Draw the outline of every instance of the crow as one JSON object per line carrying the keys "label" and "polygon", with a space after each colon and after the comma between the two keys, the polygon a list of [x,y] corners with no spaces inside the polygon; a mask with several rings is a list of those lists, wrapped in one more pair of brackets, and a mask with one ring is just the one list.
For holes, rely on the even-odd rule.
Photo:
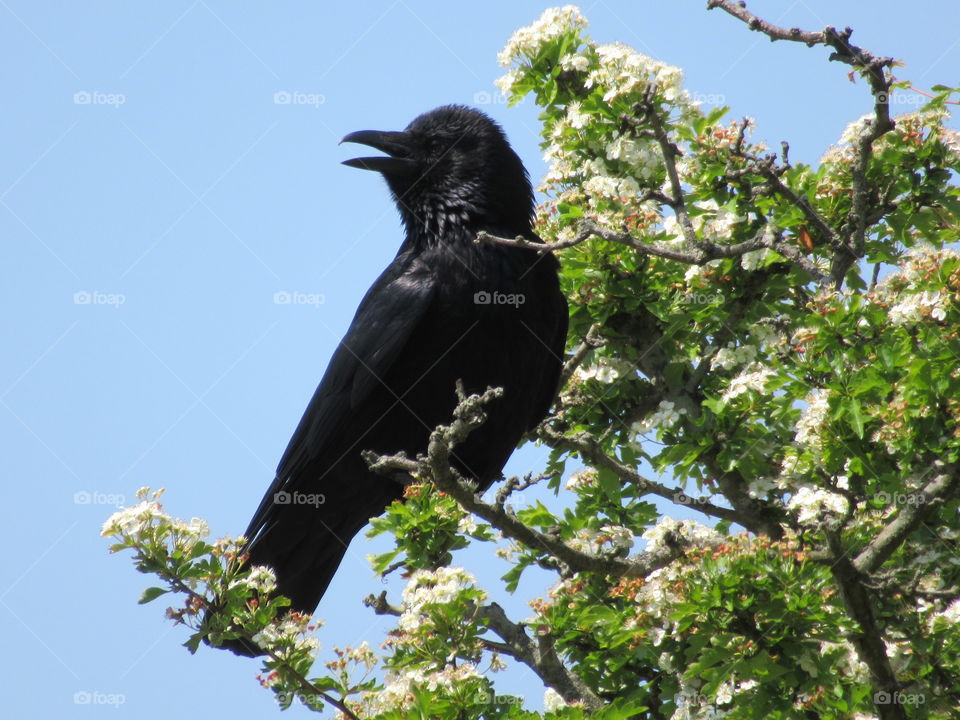
{"label": "crow", "polygon": [[[533,230],[534,198],[527,172],[497,123],[479,110],[451,104],[420,115],[401,132],[361,131],[350,133],[340,141],[371,146],[385,155],[345,160],[347,166],[379,172],[385,178],[406,234],[398,253],[363,298],[282,457],[275,476],[246,530],[248,566],[267,565],[276,572],[278,593],[290,598],[292,610],[311,613],[316,609],[355,534],[404,493],[402,482],[370,472],[360,454],[367,449],[383,454],[403,452],[412,457],[425,452],[431,430],[452,420],[458,379],[469,393],[502,386],[504,394],[488,406],[488,421],[454,449],[452,464],[483,491],[501,476],[502,468],[523,436],[546,416],[558,388],[569,312],[557,278],[558,264],[553,254],[475,241],[479,232],[540,242]],[[260,650],[240,640],[225,645],[238,654],[255,655]]]}

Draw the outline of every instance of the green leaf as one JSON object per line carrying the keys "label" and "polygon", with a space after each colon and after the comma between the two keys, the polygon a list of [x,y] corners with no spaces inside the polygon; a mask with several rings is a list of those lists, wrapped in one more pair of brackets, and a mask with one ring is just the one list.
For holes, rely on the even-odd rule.
{"label": "green leaf", "polygon": [[203,633],[195,633],[182,645],[190,651],[191,655],[196,653],[203,638]]}
{"label": "green leaf", "polygon": [[848,410],[848,417],[850,424],[856,433],[858,438],[862,439],[864,435],[864,422],[861,404],[859,399],[854,398],[849,401]]}
{"label": "green leaf", "polygon": [[168,592],[166,589],[158,587],[148,587],[143,592],[139,600],[139,604],[145,604]]}

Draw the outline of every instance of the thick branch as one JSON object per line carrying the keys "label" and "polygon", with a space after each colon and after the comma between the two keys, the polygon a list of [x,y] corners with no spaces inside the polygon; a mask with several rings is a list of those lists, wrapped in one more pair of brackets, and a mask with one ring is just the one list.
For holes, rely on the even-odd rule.
{"label": "thick branch", "polygon": [[559,657],[553,644],[552,636],[548,633],[537,636],[535,641],[528,636],[523,625],[510,620],[502,608],[496,602],[477,608],[477,616],[512,649],[512,657],[532,668],[543,681],[555,690],[568,702],[582,701],[588,710],[598,710],[604,706],[604,702],[589,688],[577,674],[567,669]]}
{"label": "thick branch", "polygon": [[[604,704],[582,680],[577,674],[567,669],[557,654],[548,636],[538,636],[535,642],[528,636],[523,624],[511,621],[501,606],[496,603],[476,607],[476,618],[481,621],[504,642],[480,638],[486,648],[509,656],[531,668],[546,684],[554,689],[568,702],[583,702],[586,707],[592,710],[599,710]],[[370,594],[364,601],[365,605],[372,608],[376,614],[399,617],[402,613],[401,609],[390,604],[387,599],[388,594],[384,591],[377,595]]]}
{"label": "thick branch", "polygon": [[935,478],[916,494],[920,502],[909,505],[864,548],[854,560],[853,565],[859,572],[867,574],[874,572],[899,548],[908,535],[960,488],[960,468],[956,464],[947,466],[941,461],[936,461],[933,466],[938,472]]}
{"label": "thick branch", "polygon": [[[431,441],[431,451],[426,459],[411,460],[402,454],[383,456],[368,453],[364,456],[373,471],[390,475],[398,471],[412,475],[428,476],[438,489],[452,496],[463,509],[476,515],[501,531],[504,536],[536,549],[541,549],[556,558],[571,572],[593,572],[625,577],[643,577],[681,557],[686,543],[679,536],[674,543],[665,545],[654,551],[646,551],[628,559],[586,553],[575,549],[556,537],[541,532],[524,524],[509,508],[484,502],[475,491],[475,487],[468,483],[453,469],[442,464],[449,459],[449,451],[442,451]],[[667,489],[671,498],[675,492]]]}
{"label": "thick branch", "polygon": [[[833,559],[831,570],[848,615],[858,624],[861,631],[851,638],[861,659],[869,667],[873,684],[878,696],[894,697],[900,688],[887,655],[882,632],[877,624],[868,592],[862,581],[862,577],[848,557],[835,531],[827,530],[826,534]],[[879,702],[875,700],[875,707],[880,720],[907,720],[901,703]]]}
{"label": "thick branch", "polygon": [[[372,471],[393,476],[398,472],[414,476],[430,478],[437,488],[453,497],[463,509],[476,515],[501,531],[505,537],[516,540],[528,547],[542,549],[565,565],[572,572],[593,572],[625,577],[644,577],[682,556],[687,541],[676,536],[653,551],[646,551],[628,559],[580,552],[558,538],[541,532],[526,525],[505,505],[484,502],[476,491],[475,486],[464,479],[450,464],[451,450],[487,419],[482,407],[503,394],[500,388],[488,388],[483,395],[460,396],[460,402],[454,412],[454,421],[448,426],[440,426],[431,434],[427,455],[413,460],[402,454],[381,456],[369,451],[364,453],[364,458]],[[676,492],[664,488],[671,498]],[[715,508],[719,512],[725,512],[723,508]]]}

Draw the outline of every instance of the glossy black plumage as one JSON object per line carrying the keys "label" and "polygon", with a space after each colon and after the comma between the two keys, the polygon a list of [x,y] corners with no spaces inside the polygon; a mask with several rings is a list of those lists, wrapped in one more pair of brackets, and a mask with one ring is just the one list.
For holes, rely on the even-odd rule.
{"label": "glossy black plumage", "polygon": [[[480,392],[489,386],[503,386],[505,395],[489,407],[489,421],[454,452],[457,468],[485,488],[495,481],[521,436],[545,416],[557,387],[567,326],[567,306],[558,286],[556,261],[552,255],[474,242],[478,231],[532,239],[533,195],[525,170],[497,124],[477,110],[449,105],[417,117],[402,133],[360,131],[343,139],[373,147],[387,155],[349,160],[345,164],[382,173],[400,212],[406,235],[398,254],[365,295],[284,453],[273,482],[247,528],[251,565],[271,565],[278,575],[278,592],[290,597],[294,609],[313,613],[336,570],[353,535],[403,493],[401,484],[367,470],[360,451],[422,453],[433,427],[450,421],[456,401],[455,382],[462,378],[467,392]],[[325,496],[324,504],[295,503],[295,493]],[[241,643],[230,648],[247,654]]]}

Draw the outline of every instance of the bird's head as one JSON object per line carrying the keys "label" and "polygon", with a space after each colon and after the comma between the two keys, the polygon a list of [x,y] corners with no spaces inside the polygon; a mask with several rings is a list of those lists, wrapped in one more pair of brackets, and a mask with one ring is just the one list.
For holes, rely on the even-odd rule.
{"label": "bird's head", "polygon": [[438,108],[417,117],[402,131],[360,131],[348,134],[342,141],[367,145],[383,152],[384,156],[360,157],[344,161],[344,165],[380,172],[386,180],[408,229],[440,237],[455,226],[474,231],[490,228],[519,233],[529,230],[534,206],[532,189],[522,162],[510,146],[501,127],[484,113],[464,106],[452,105]]}

